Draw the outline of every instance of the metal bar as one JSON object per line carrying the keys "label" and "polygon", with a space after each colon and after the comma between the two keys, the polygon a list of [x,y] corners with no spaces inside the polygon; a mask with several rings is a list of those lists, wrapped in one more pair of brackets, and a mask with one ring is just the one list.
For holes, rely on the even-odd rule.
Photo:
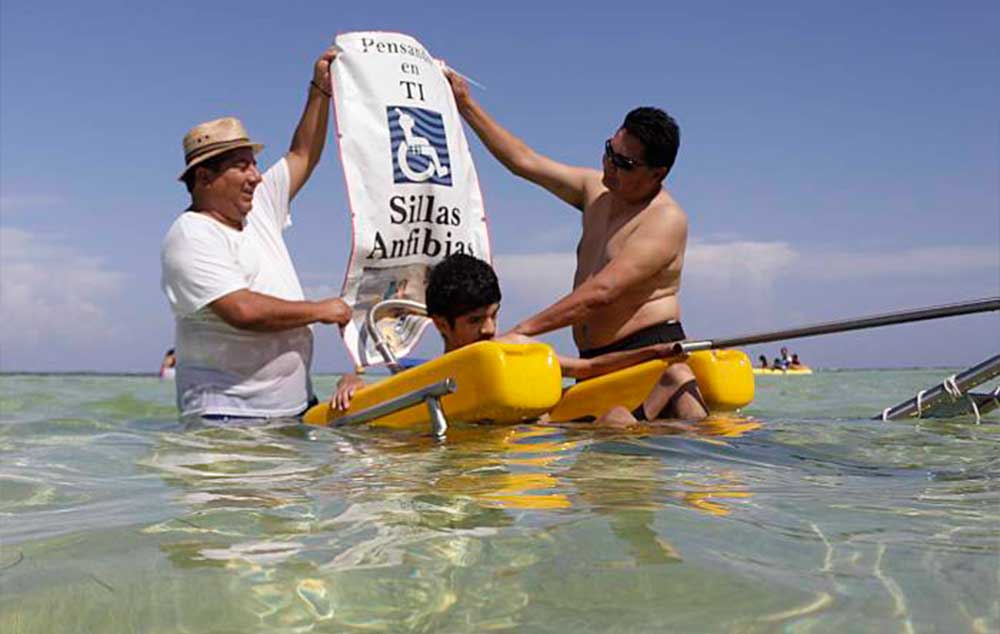
{"label": "metal bar", "polygon": [[[1000,355],[996,355],[956,375],[955,380],[956,387],[964,393],[982,383],[1000,375]],[[904,418],[918,414],[917,398],[914,397],[891,408],[883,414],[872,417],[876,420],[892,420]],[[927,390],[921,399],[920,411],[931,408],[945,398],[951,398],[946,389],[942,383]]]}
{"label": "metal bar", "polygon": [[784,330],[746,335],[732,338],[679,342],[674,349],[678,353],[731,347],[800,338],[826,334],[846,332],[855,330],[983,312],[1000,310],[1000,297],[991,297],[967,302],[902,311],[871,316],[823,323]]}
{"label": "metal bar", "polygon": [[432,435],[439,439],[444,438],[448,427],[448,423],[442,407],[437,397],[430,397],[425,400],[431,419],[431,431]]}
{"label": "metal bar", "polygon": [[332,426],[340,426],[368,422],[431,399],[435,401],[440,397],[452,393],[456,390],[456,381],[451,377],[394,398],[352,414],[347,415],[332,421]]}
{"label": "metal bar", "polygon": [[[450,378],[418,391],[391,400],[347,418],[355,419],[375,410],[379,410],[378,415],[350,422],[363,422],[377,418],[410,406],[422,400],[426,403],[431,421],[431,433],[437,438],[444,438],[449,424],[439,401],[439,397],[455,391],[456,383]],[[369,310],[365,322],[370,337],[392,373],[396,374],[404,370],[388,343],[384,341],[377,327],[377,318],[384,310],[406,310],[421,315],[426,315],[426,305],[413,300],[397,299],[389,299],[378,303]],[[447,392],[438,393],[427,390],[443,384]],[[399,403],[404,403],[386,411],[380,408],[386,408]]]}
{"label": "metal bar", "polygon": [[388,299],[378,303],[369,310],[365,322],[368,333],[376,348],[382,356],[393,375],[403,370],[391,348],[382,338],[381,334],[376,327],[378,315],[385,310],[400,309],[408,310],[419,315],[426,315],[426,308],[424,304],[413,300],[397,299]]}

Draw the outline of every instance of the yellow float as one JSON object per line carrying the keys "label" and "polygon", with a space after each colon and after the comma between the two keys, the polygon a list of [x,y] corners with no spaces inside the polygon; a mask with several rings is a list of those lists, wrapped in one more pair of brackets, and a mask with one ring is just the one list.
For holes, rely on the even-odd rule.
{"label": "yellow float", "polygon": [[766,368],[754,367],[752,373],[756,375],[771,376],[808,375],[813,374],[813,370],[806,366],[800,366],[787,369]]}
{"label": "yellow float", "polygon": [[[307,411],[302,420],[308,424],[321,425],[337,424],[338,420],[435,383],[450,379],[454,380],[454,391],[441,397],[440,401],[445,417],[451,421],[484,421],[507,424],[536,419],[551,409],[560,400],[562,381],[558,360],[553,350],[545,344],[504,344],[484,340],[464,347],[360,389],[353,395],[350,408],[345,412],[331,408],[328,403],[322,403]],[[421,401],[413,405],[371,421],[373,425],[400,428],[426,426],[430,420],[428,409]]]}
{"label": "yellow float", "polygon": [[[653,360],[575,384],[567,390],[550,414],[549,419],[554,422],[578,420],[599,416],[613,407],[622,406],[632,411],[644,400],[669,364],[679,361]],[[749,358],[740,350],[709,350],[690,353],[685,360],[695,374],[699,388],[711,411],[716,412],[734,411],[748,405],[754,398],[754,381]]]}
{"label": "yellow float", "polygon": [[[453,391],[440,397],[440,405],[446,420],[508,424],[536,419],[547,413],[552,422],[583,420],[601,415],[616,404],[632,410],[643,401],[671,361],[654,360],[575,384],[563,392],[561,371],[554,351],[545,344],[504,344],[493,342],[477,342],[357,390],[346,412],[335,410],[325,403],[313,407],[304,415],[304,422],[315,425],[334,425],[347,422],[360,413],[407,394],[416,392],[432,384],[453,380]],[[753,402],[754,382],[749,359],[743,352],[735,350],[711,350],[691,353],[685,361],[692,368],[702,393],[713,412],[733,411]],[[366,421],[373,425],[397,428],[425,428],[434,416],[421,399],[392,413]]]}

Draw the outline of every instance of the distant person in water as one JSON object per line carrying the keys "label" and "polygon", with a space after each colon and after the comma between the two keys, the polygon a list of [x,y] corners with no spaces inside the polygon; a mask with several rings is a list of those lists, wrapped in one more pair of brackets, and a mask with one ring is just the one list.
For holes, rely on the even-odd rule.
{"label": "distant person in water", "polygon": [[760,365],[759,367],[763,369],[768,369],[769,367],[766,356],[764,355],[760,355],[759,358]]}
{"label": "distant person in water", "polygon": [[791,366],[792,360],[787,347],[782,347],[780,350],[780,357],[779,361],[781,369],[786,370]]}
{"label": "distant person in water", "polygon": [[[501,293],[496,273],[488,263],[466,254],[455,254],[446,258],[431,270],[425,295],[427,312],[443,340],[445,354],[476,342],[494,340],[504,343],[534,343],[533,339],[512,333],[496,339]],[[623,424],[647,419],[645,412],[652,412],[648,419],[677,418],[697,420],[707,416],[707,407],[697,391],[693,392],[673,387],[675,377],[668,367],[663,376],[643,403],[632,413],[623,407],[614,408],[596,421]],[[558,356],[564,376],[585,379],[628,367],[647,360],[674,356],[672,343],[663,343],[630,350],[613,352],[586,359]],[[356,390],[364,386],[364,380],[357,374],[348,374],[341,378],[331,399],[331,407],[346,411]]]}
{"label": "distant person in water", "polygon": [[173,379],[175,375],[176,357],[174,348],[170,348],[166,352],[159,371],[159,377],[164,380]]}
{"label": "distant person in water", "polygon": [[803,366],[800,361],[797,353],[793,353],[791,358],[790,365],[791,368],[799,368]]}

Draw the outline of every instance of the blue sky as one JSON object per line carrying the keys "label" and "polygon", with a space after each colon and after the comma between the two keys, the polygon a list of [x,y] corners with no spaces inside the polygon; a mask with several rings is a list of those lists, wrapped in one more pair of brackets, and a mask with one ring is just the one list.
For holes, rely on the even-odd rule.
{"label": "blue sky", "polygon": [[[81,3],[4,0],[0,14],[0,370],[154,371],[172,339],[172,318],[159,288],[159,242],[188,199],[174,178],[182,165],[181,137],[192,124],[217,116],[238,115],[267,146],[261,161],[270,164],[286,150],[305,99],[313,61],[337,32],[373,29],[401,31],[415,36],[434,54],[488,87],[476,96],[502,123],[543,153],[565,162],[598,167],[603,142],[635,105],[659,105],[675,115],[682,128],[682,147],[667,186],[690,215],[689,251],[681,298],[688,335],[710,338],[1000,294],[1000,6],[995,2],[909,3],[632,3],[589,9],[580,2],[508,2],[486,10],[466,2],[420,7],[411,3]],[[493,250],[505,294],[501,325],[508,325],[570,289],[578,213],[501,168],[468,131],[490,219]],[[806,361],[822,367],[968,365],[1000,349],[1000,318],[995,313],[792,342]],[[323,161],[292,207],[296,225],[285,235],[308,295],[338,293],[351,247],[347,201],[332,132]],[[316,370],[336,372],[349,364],[339,337],[325,329],[317,335]],[[565,352],[573,350],[565,332],[548,339]],[[429,354],[440,347],[430,333],[422,347]],[[773,356],[776,345],[750,349]]]}

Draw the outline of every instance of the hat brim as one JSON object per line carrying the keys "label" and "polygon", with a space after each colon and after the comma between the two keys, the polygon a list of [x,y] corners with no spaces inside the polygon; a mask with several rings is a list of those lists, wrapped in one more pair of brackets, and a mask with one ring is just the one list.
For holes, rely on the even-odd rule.
{"label": "hat brim", "polygon": [[179,175],[177,180],[183,181],[187,173],[193,168],[207,160],[224,153],[236,149],[244,147],[251,147],[254,155],[258,154],[265,146],[262,144],[241,140],[221,145],[195,157],[188,163],[183,171]]}

